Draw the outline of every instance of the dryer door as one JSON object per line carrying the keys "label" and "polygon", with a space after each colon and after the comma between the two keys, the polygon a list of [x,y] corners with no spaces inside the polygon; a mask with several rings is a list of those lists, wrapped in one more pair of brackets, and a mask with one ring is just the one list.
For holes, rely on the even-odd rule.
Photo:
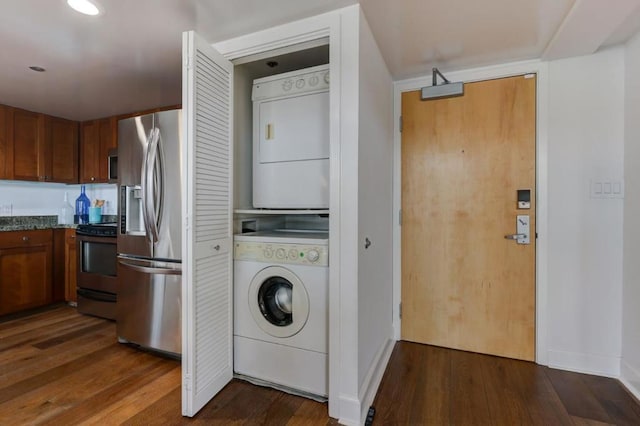
{"label": "dryer door", "polygon": [[288,269],[278,266],[270,266],[260,271],[253,279],[250,285],[248,299],[249,309],[258,326],[265,332],[272,336],[286,338],[297,334],[306,324],[309,314],[309,297],[304,285],[298,276]]}
{"label": "dryer door", "polygon": [[254,152],[261,164],[267,163],[312,160],[329,158],[329,91],[282,99],[263,101],[259,102],[254,114],[257,113],[255,135],[255,140],[258,144],[258,153]]}

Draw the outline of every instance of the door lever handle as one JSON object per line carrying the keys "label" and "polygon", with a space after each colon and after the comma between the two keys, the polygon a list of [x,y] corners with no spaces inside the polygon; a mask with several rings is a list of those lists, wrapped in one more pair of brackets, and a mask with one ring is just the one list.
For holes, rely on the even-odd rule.
{"label": "door lever handle", "polygon": [[525,234],[508,234],[510,235],[505,235],[504,238],[510,240],[516,240],[525,238],[528,236]]}

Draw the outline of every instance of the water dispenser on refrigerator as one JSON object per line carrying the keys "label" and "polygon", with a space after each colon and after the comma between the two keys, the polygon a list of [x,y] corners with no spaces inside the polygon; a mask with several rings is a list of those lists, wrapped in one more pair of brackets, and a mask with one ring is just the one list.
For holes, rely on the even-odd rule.
{"label": "water dispenser on refrigerator", "polygon": [[145,236],[146,234],[143,212],[142,194],[141,185],[129,186],[121,185],[120,204],[121,211],[120,218],[120,233],[124,235]]}

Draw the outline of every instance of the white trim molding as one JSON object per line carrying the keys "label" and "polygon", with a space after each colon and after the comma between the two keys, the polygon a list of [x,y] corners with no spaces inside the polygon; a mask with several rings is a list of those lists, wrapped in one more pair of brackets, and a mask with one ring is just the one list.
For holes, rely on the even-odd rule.
{"label": "white trim molding", "polygon": [[630,393],[631,393],[640,401],[640,372],[632,367],[622,358],[620,365],[621,374],[620,376],[620,380]]}
{"label": "white trim molding", "polygon": [[388,364],[394,348],[396,341],[392,339],[388,339],[379,349],[375,356],[370,368],[367,373],[360,387],[358,399],[345,395],[341,395],[340,400],[341,411],[340,424],[355,426],[361,424],[357,419],[366,419],[368,411],[374,400]]}
{"label": "white trim molding", "polygon": [[[534,60],[449,72],[444,71],[448,79],[452,81],[472,82],[532,73],[537,74],[536,111],[536,207],[536,221],[538,237],[536,244],[536,363],[547,365],[547,344],[548,252],[548,91],[547,63],[538,60]],[[401,99],[402,92],[413,91],[432,84],[432,75],[394,82],[394,210],[393,251],[394,255],[393,264],[393,306],[394,336],[397,341],[401,339],[401,322],[399,308],[401,297],[401,230],[399,213],[401,208],[401,135],[400,131]]]}
{"label": "white trim molding", "polygon": [[395,346],[396,341],[392,339],[388,339],[380,348],[374,359],[368,372],[364,379],[359,392],[359,398],[362,403],[361,410],[361,419],[366,419],[368,410],[374,400]]}
{"label": "white trim molding", "polygon": [[621,359],[617,357],[606,356],[554,350],[548,350],[548,366],[552,368],[607,377],[616,378],[620,378],[620,371]]}

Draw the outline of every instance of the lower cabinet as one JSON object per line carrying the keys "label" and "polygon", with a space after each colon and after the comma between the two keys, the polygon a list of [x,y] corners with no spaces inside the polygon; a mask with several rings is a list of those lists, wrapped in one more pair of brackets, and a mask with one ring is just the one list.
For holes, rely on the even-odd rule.
{"label": "lower cabinet", "polygon": [[0,232],[0,315],[6,314],[50,304],[53,300],[52,291],[53,265],[53,230],[34,230],[32,231],[20,231]]}
{"label": "lower cabinet", "polygon": [[77,257],[76,238],[75,229],[66,229],[65,236],[64,262],[65,268],[65,301],[70,302],[77,303],[77,295],[76,291],[77,287],[77,270],[78,262]]}
{"label": "lower cabinet", "polygon": [[53,249],[53,295],[52,302],[70,302],[74,303],[77,301],[76,292],[77,270],[77,258],[75,229],[53,229],[54,244]]}

